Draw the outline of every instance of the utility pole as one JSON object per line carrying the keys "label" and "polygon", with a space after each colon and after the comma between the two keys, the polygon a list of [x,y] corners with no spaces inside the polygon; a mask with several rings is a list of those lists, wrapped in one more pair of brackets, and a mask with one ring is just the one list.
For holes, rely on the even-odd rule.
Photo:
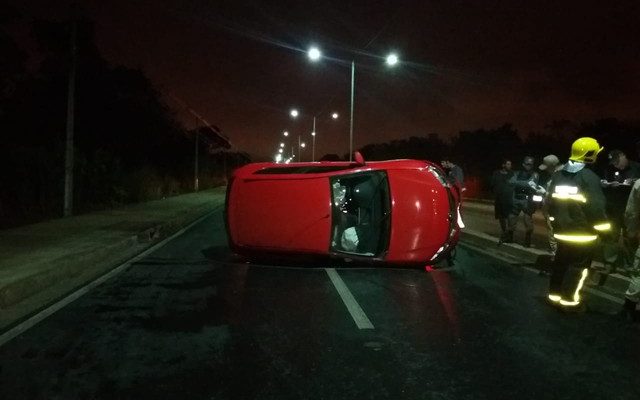
{"label": "utility pole", "polygon": [[353,135],[354,113],[354,103],[355,81],[355,61],[352,61],[351,66],[351,82],[350,105],[350,140],[349,157],[349,161],[352,162],[353,148]]}
{"label": "utility pole", "polygon": [[315,149],[316,131],[316,118],[314,115],[313,120],[312,141],[312,162],[315,162]]}
{"label": "utility pole", "polygon": [[75,88],[77,59],[77,48],[76,44],[77,26],[77,22],[75,16],[72,25],[70,44],[71,50],[71,61],[68,86],[67,111],[66,138],[65,163],[65,176],[64,199],[64,205],[63,216],[66,217],[73,215],[73,195],[74,147],[75,92]]}
{"label": "utility pole", "polygon": [[199,169],[198,171],[199,163],[199,130],[196,122],[195,135],[195,155],[194,176],[194,190],[197,192],[199,189]]}

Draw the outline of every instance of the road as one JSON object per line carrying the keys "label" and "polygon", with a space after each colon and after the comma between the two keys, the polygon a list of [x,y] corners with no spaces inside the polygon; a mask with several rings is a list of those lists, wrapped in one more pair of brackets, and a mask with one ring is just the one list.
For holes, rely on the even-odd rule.
{"label": "road", "polygon": [[19,336],[0,347],[0,399],[182,398],[204,399],[639,399],[640,387],[637,382],[640,365],[640,328],[615,319],[616,304],[590,297],[588,313],[576,315],[560,313],[543,303],[547,279],[524,268],[509,266],[460,248],[454,269],[429,271],[399,269],[274,267],[250,265],[231,258],[227,249],[220,212],[212,215]]}

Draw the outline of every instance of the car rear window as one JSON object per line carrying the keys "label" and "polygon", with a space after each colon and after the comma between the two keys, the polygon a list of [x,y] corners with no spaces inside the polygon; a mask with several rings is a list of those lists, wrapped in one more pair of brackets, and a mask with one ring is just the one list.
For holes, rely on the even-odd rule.
{"label": "car rear window", "polygon": [[293,166],[289,167],[271,167],[262,169],[255,172],[255,174],[303,174],[324,173],[345,170],[351,169],[351,166]]}
{"label": "car rear window", "polygon": [[390,199],[387,173],[383,171],[369,171],[353,174],[337,176],[330,179],[332,198],[332,235],[331,250],[336,252],[351,253],[364,256],[376,256],[387,250],[390,231]]}

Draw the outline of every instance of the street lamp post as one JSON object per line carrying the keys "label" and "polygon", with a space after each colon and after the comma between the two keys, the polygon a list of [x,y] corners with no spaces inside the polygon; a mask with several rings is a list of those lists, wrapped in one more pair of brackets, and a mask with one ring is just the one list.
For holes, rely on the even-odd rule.
{"label": "street lamp post", "polygon": [[353,134],[354,112],[354,105],[355,83],[355,63],[352,59],[351,68],[351,81],[350,104],[350,137],[349,141],[350,145],[349,150],[349,161],[352,162],[353,144]]}
{"label": "street lamp post", "polygon": [[301,155],[301,149],[306,147],[306,145],[305,143],[301,141],[301,135],[298,135],[298,162],[302,162]]}
{"label": "street lamp post", "polygon": [[316,118],[314,115],[313,120],[313,129],[311,134],[312,136],[312,161],[315,162],[315,151],[316,131]]}
{"label": "street lamp post", "polygon": [[[351,60],[351,77],[350,100],[350,117],[349,140],[349,161],[352,161],[353,151],[353,139],[354,117],[355,82],[355,60]],[[311,61],[315,62],[319,61],[322,56],[322,54],[317,47],[311,47],[307,53],[308,56]],[[385,59],[386,64],[389,66],[394,66],[399,63],[399,59],[396,53],[390,53]]]}
{"label": "street lamp post", "polygon": [[[291,156],[293,156],[293,145],[291,144],[291,140],[289,139],[288,141],[290,145],[291,149]],[[283,136],[288,137],[289,135],[288,131],[284,131],[283,134]],[[283,145],[282,147],[284,147]]]}
{"label": "street lamp post", "polygon": [[[313,128],[311,133],[312,137],[312,161],[315,161],[315,143],[317,134],[316,125],[316,118],[319,116],[314,116],[313,119]],[[338,119],[339,116],[337,112],[333,112],[330,117],[334,120]]]}

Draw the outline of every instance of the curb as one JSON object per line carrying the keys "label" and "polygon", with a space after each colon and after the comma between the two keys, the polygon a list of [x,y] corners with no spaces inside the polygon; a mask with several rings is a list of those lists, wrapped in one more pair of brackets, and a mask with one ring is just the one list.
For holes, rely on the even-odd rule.
{"label": "curb", "polygon": [[[498,238],[488,235],[484,233],[465,228],[462,232],[460,239],[462,245],[473,251],[479,252],[483,254],[503,262],[513,265],[525,266],[536,269],[542,272],[547,270],[550,266],[550,261],[551,253],[533,248],[526,248],[518,244],[512,243],[499,244]],[[592,264],[592,271],[587,282],[588,287],[600,290],[618,298],[622,299],[630,281],[628,277],[615,273],[609,273],[605,267],[601,262],[595,261]]]}
{"label": "curb", "polygon": [[[47,268],[5,283],[0,289],[0,310],[9,314],[8,310],[19,303],[35,303],[34,298],[39,298],[46,291],[55,291],[58,298],[60,291],[66,293],[75,289],[100,276],[161,240],[208,213],[220,208],[224,205],[224,199],[220,201],[215,201],[191,208],[168,220],[154,225],[115,243],[107,244],[98,248],[92,248],[47,261]],[[72,283],[72,288],[61,288]],[[28,308],[34,308],[34,304],[30,304]]]}
{"label": "curb", "polygon": [[[462,209],[461,207],[462,212],[466,211],[475,212],[473,211],[490,212],[493,216],[494,208],[493,202],[489,203],[472,201],[466,201],[468,202],[463,201],[462,204]],[[536,210],[532,215],[532,218],[537,221],[545,222],[545,218],[540,210]]]}

